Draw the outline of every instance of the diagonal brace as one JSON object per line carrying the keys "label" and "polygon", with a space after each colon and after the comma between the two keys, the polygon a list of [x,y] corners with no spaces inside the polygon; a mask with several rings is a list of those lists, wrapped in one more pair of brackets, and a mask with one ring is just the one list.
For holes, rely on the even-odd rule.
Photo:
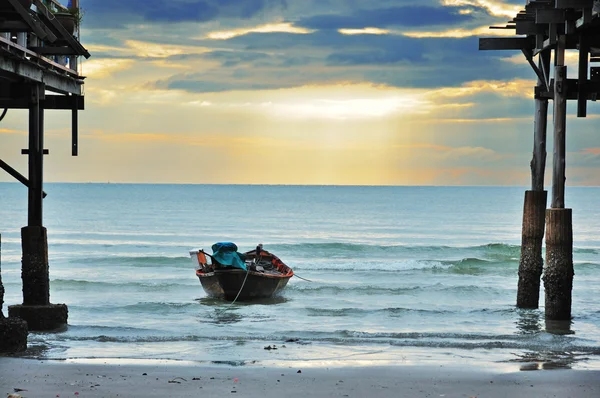
{"label": "diagonal brace", "polygon": [[[26,186],[29,187],[30,183],[28,179],[21,174],[5,162],[4,161],[0,159],[0,168],[4,169],[7,173],[14,177],[17,180]],[[44,198],[48,195],[44,191],[42,194]]]}
{"label": "diagonal brace", "polygon": [[522,48],[521,50],[525,56],[528,62],[538,77],[540,81],[544,82],[545,87],[547,91],[550,91],[549,83],[546,77],[543,72],[538,67],[533,60],[533,56],[531,50]]}

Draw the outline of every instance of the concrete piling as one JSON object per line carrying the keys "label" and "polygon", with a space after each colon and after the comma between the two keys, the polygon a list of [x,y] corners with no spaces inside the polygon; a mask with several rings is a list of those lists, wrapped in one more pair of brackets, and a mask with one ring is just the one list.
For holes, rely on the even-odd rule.
{"label": "concrete piling", "polygon": [[574,273],[572,253],[573,253],[572,214],[572,209],[556,208],[546,210],[546,261],[543,278],[545,290],[545,315],[548,320],[571,320],[572,289]]}
{"label": "concrete piling", "polygon": [[517,297],[517,307],[524,308],[537,309],[539,305],[539,297],[541,280],[540,279],[543,269],[542,249],[545,226],[545,217],[547,198],[547,191],[526,191],[525,195],[523,216],[522,237],[521,252],[518,273],[519,277]]}
{"label": "concrete piling", "polygon": [[49,275],[47,233],[45,227],[33,227],[29,226],[21,229],[23,254],[22,265],[23,299],[23,304],[10,306],[8,314],[12,317],[17,317],[26,321],[30,331],[50,331],[63,328],[67,324],[68,310],[66,304],[50,304],[49,290]]}
{"label": "concrete piling", "polygon": [[[4,295],[5,292],[1,276],[1,255],[0,258],[0,354],[5,353],[12,353],[26,350],[27,346],[27,340],[28,332],[27,323],[21,319],[15,318],[5,318],[3,313]],[[0,255],[1,253],[1,236],[0,238]]]}

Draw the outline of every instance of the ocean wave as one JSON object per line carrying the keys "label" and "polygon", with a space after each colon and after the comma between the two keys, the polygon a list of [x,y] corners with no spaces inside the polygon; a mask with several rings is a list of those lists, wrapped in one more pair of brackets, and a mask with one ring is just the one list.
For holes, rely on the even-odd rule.
{"label": "ocean wave", "polygon": [[185,268],[192,268],[192,264],[189,256],[185,257],[151,256],[136,255],[126,256],[115,256],[79,257],[71,258],[68,263],[75,264],[83,263],[88,264],[92,264],[96,266],[102,266],[111,267],[109,266],[121,267],[125,266],[132,267],[153,268],[154,267],[162,268],[166,267]]}
{"label": "ocean wave", "polygon": [[[498,243],[474,246],[442,246],[375,245],[346,243],[301,243],[297,244],[269,244],[265,248],[276,254],[295,270],[352,271],[390,271],[423,269],[444,270],[456,273],[478,273],[493,269],[500,270],[508,265],[517,266],[520,255],[520,246]],[[69,264],[93,264],[99,266],[125,266],[147,268],[158,267],[190,268],[191,264],[186,248],[181,250],[181,256],[171,256],[152,254],[147,255],[134,252],[128,254],[108,255],[98,252],[90,255],[88,251],[80,252],[74,244],[75,251],[67,253],[56,253],[57,258],[64,257]],[[595,249],[574,249],[574,253],[585,254],[597,254]],[[576,265],[586,268],[599,265],[588,259]],[[20,255],[14,258],[20,260]]]}
{"label": "ocean wave", "polygon": [[72,305],[73,309],[79,308],[91,312],[108,312],[112,313],[119,311],[129,313],[133,313],[137,315],[147,314],[158,315],[156,314],[164,315],[171,312],[178,313],[188,313],[189,308],[197,308],[198,304],[194,302],[139,302],[135,304],[118,305],[88,306],[83,307]]}
{"label": "ocean wave", "polygon": [[364,257],[381,255],[394,256],[417,253],[422,254],[440,254],[442,258],[449,254],[463,253],[466,251],[477,251],[493,257],[501,256],[507,258],[514,258],[519,256],[520,252],[520,246],[501,243],[491,243],[483,245],[471,246],[445,246],[447,245],[435,246],[431,245],[427,246],[416,245],[412,246],[406,245],[379,245],[348,243],[331,242],[333,243],[311,243],[289,244],[279,244],[265,245],[265,249],[271,250],[275,253],[280,252],[298,252],[309,258],[317,258],[332,255],[351,257],[357,256]]}
{"label": "ocean wave", "polygon": [[348,308],[332,309],[314,308],[308,307],[304,309],[308,314],[309,316],[326,317],[364,316],[365,315],[382,314],[396,316],[411,313],[419,313],[432,315],[449,313],[452,311],[438,310],[414,309],[401,307],[378,309],[374,310],[370,309]]}
{"label": "ocean wave", "polygon": [[103,334],[85,335],[63,334],[39,334],[32,336],[31,342],[35,343],[56,344],[63,344],[74,341],[81,342],[124,343],[133,344],[156,343],[200,342],[208,343],[221,341],[228,342],[255,342],[259,343],[279,341],[283,344],[290,344],[297,343],[302,344],[323,343],[346,346],[351,345],[371,345],[405,347],[448,348],[461,349],[516,349],[528,351],[553,352],[575,352],[586,355],[600,355],[600,348],[593,341],[586,345],[586,341],[558,336],[551,342],[547,341],[544,333],[524,335],[520,334],[510,335],[477,334],[461,333],[431,333],[409,332],[402,333],[368,332],[352,330],[340,330],[335,332],[301,331],[291,331],[281,334],[242,334],[228,335],[223,333],[224,329],[219,329],[219,333],[212,335],[191,334],[178,336],[170,335],[129,335]]}
{"label": "ocean wave", "polygon": [[60,291],[73,290],[81,291],[84,290],[99,290],[132,289],[144,291],[166,291],[174,289],[178,289],[184,286],[191,286],[193,283],[182,284],[184,283],[168,283],[160,282],[156,283],[124,281],[125,282],[111,282],[95,281],[66,279],[56,279],[51,281],[52,288]]}
{"label": "ocean wave", "polygon": [[600,253],[599,249],[591,248],[576,248],[576,247],[573,249],[574,253],[581,254],[600,254]]}
{"label": "ocean wave", "polygon": [[386,260],[382,259],[378,260],[360,261],[342,261],[336,262],[330,261],[325,264],[303,263],[296,264],[292,262],[287,263],[298,273],[305,271],[339,272],[354,273],[395,273],[409,271],[418,271],[438,273],[461,274],[471,275],[492,274],[499,274],[506,275],[515,273],[519,265],[517,261],[507,262],[469,257],[456,260],[402,260],[392,259]]}
{"label": "ocean wave", "polygon": [[574,268],[577,270],[596,270],[600,267],[600,263],[585,261],[581,262],[574,262]]}
{"label": "ocean wave", "polygon": [[483,293],[504,294],[506,290],[502,289],[485,286],[485,287],[474,285],[449,285],[438,283],[416,286],[394,287],[389,287],[373,285],[323,285],[299,284],[289,285],[286,289],[293,292],[298,292],[304,295],[322,295],[329,294],[336,295],[340,294],[361,296],[382,295],[388,296],[411,295],[417,295],[422,293],[447,292],[451,292],[457,295]]}

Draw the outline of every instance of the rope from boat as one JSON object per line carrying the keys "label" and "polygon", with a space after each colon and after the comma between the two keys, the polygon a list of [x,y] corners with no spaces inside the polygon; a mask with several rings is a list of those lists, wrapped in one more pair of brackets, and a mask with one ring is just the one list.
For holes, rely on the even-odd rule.
{"label": "rope from boat", "polygon": [[0,121],[4,119],[5,115],[7,114],[8,108],[5,108],[0,116]]}
{"label": "rope from boat", "polygon": [[235,298],[230,304],[230,306],[234,304],[238,298],[241,293],[241,292],[243,289],[249,273],[251,269],[247,268],[245,277],[241,287],[238,293]]}
{"label": "rope from boat", "polygon": [[310,282],[312,282],[314,281],[301,277],[294,273],[294,277],[295,276],[301,279],[302,280]]}

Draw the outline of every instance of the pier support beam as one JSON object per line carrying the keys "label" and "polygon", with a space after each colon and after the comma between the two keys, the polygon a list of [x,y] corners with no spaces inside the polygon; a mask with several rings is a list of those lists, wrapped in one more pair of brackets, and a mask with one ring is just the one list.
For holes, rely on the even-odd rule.
{"label": "pier support beam", "polygon": [[545,318],[551,320],[571,320],[572,289],[574,273],[572,254],[573,250],[572,223],[572,209],[548,209],[546,213],[546,265],[543,278],[545,290]]}
{"label": "pier support beam", "polygon": [[28,209],[28,226],[22,228],[21,232],[23,257],[22,261],[23,305],[9,306],[9,316],[26,320],[29,330],[42,331],[49,331],[59,329],[66,325],[68,313],[67,306],[63,304],[54,305],[49,302],[49,276],[47,232],[42,223],[43,175],[43,156],[44,152],[43,127],[44,116],[43,107],[40,103],[44,96],[44,84],[32,84],[31,89],[31,97],[29,111],[29,147],[27,151],[29,162]]}
{"label": "pier support beam", "polygon": [[523,213],[522,238],[521,251],[518,275],[519,277],[517,299],[517,307],[522,308],[526,308],[537,309],[539,305],[539,300],[541,277],[543,269],[542,249],[545,225],[545,217],[547,198],[547,191],[529,191],[525,192],[524,208]]}
{"label": "pier support beam", "polygon": [[[27,323],[21,319],[17,318],[5,318],[3,313],[4,293],[5,292],[1,276],[1,265],[0,268],[0,354],[7,353],[12,353],[26,350],[27,344],[27,338],[28,334]],[[1,238],[0,240],[0,254],[1,252]],[[0,266],[1,264],[1,257],[0,259]]]}
{"label": "pier support beam", "polygon": [[[539,295],[543,265],[542,250],[545,224],[545,214],[547,199],[547,193],[544,189],[544,184],[546,161],[547,116],[548,112],[548,99],[536,96],[535,101],[534,136],[533,155],[531,165],[532,190],[525,192],[523,216],[521,253],[519,265],[519,277],[517,297],[517,307],[535,309],[539,308]],[[539,89],[545,88],[547,83],[544,79],[550,66],[550,53],[547,51],[540,53],[538,66],[544,75],[538,79],[537,85]]]}
{"label": "pier support beam", "polygon": [[561,35],[557,41],[555,69],[554,106],[554,142],[553,165],[552,196],[551,208],[546,211],[546,264],[543,278],[545,290],[545,313],[546,319],[555,320],[571,320],[572,287],[574,272],[572,255],[573,249],[572,226],[572,210],[565,208],[566,154],[566,111],[567,105],[566,88],[567,68],[564,64],[565,36]]}
{"label": "pier support beam", "polygon": [[26,320],[30,331],[49,331],[59,329],[65,326],[67,322],[68,312],[67,306],[63,304],[50,304],[49,293],[49,274],[47,236],[46,227],[25,227],[21,229],[23,258],[22,263],[23,299],[23,305],[14,305],[9,307],[9,316],[16,317]]}

